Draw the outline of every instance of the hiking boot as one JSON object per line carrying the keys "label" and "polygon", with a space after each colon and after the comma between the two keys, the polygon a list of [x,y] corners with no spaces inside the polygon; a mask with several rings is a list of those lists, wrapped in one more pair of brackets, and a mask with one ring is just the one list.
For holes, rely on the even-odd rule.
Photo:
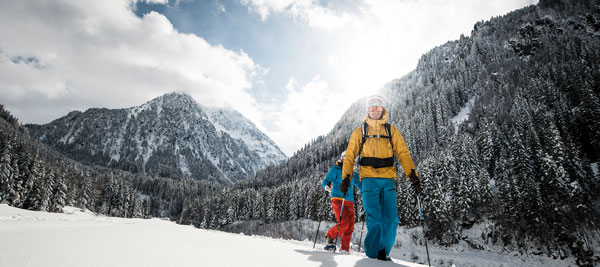
{"label": "hiking boot", "polygon": [[331,237],[326,236],[326,243],[324,249],[324,250],[331,251],[335,251],[336,249],[336,247],[334,239],[330,238]]}
{"label": "hiking boot", "polygon": [[377,258],[378,260],[387,261],[391,261],[391,258],[386,255],[386,251],[387,250],[383,249],[378,252],[378,256]]}

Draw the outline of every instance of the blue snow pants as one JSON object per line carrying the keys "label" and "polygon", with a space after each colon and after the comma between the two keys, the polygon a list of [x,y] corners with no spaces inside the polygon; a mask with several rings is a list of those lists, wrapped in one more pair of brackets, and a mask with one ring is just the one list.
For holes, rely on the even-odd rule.
{"label": "blue snow pants", "polygon": [[385,249],[386,256],[388,256],[395,242],[397,227],[399,220],[397,214],[397,201],[395,180],[388,178],[370,178],[366,177],[362,179],[361,193],[364,209],[366,216],[367,233],[364,242],[365,254],[371,258],[377,258],[380,250]]}

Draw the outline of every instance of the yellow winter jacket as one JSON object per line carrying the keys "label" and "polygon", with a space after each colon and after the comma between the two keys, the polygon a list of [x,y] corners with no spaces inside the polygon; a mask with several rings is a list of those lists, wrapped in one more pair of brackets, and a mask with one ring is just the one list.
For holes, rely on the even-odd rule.
{"label": "yellow winter jacket", "polygon": [[[402,135],[395,126],[390,125],[391,138],[393,145],[393,152],[390,142],[387,138],[366,138],[365,143],[362,149],[362,157],[367,157],[386,158],[393,157],[394,151],[396,156],[401,164],[408,179],[411,169],[415,169],[415,166]],[[359,155],[360,144],[362,141],[362,125],[354,130],[350,137],[349,143],[347,148],[343,165],[342,176],[344,179],[349,174],[351,179],[355,160]],[[396,179],[396,169],[394,166],[379,168],[374,168],[371,166],[361,166],[359,170],[360,181],[364,177],[379,178],[391,178]],[[368,135],[378,135],[388,136],[384,125],[387,121],[388,117],[388,111],[384,109],[384,113],[379,120],[370,119],[367,114],[364,121],[368,123]]]}

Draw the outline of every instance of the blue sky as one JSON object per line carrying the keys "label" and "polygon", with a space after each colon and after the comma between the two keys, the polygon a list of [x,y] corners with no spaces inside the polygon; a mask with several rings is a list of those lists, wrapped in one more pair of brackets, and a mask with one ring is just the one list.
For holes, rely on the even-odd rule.
{"label": "blue sky", "polygon": [[85,110],[92,107],[125,108],[140,105],[153,98],[172,91],[181,91],[189,94],[203,105],[231,106],[246,116],[275,141],[288,156],[314,138],[328,132],[352,102],[363,96],[375,93],[387,82],[400,77],[414,69],[421,55],[436,46],[469,34],[475,23],[538,2],[534,0],[333,0],[329,1],[307,0],[123,0],[100,1],[85,0],[0,1],[0,102],[23,123],[47,123],[74,110]]}

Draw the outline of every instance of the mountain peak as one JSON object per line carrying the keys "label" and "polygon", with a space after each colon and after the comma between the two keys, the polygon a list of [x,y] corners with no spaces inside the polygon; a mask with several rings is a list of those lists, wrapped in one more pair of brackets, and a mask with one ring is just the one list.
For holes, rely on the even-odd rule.
{"label": "mountain peak", "polygon": [[161,105],[166,105],[164,104],[170,105],[185,104],[189,105],[190,104],[197,104],[195,100],[188,94],[184,92],[178,91],[173,91],[175,92],[170,92],[163,95],[155,98],[147,102],[146,104],[150,104],[161,103]]}
{"label": "mountain peak", "polygon": [[90,109],[83,113],[58,119],[47,125],[29,125],[30,134],[35,137],[69,155],[90,163],[151,175],[172,177],[187,176],[230,184],[240,180],[271,164],[284,160],[286,157],[272,140],[258,129],[240,113],[232,109],[207,108],[198,103],[188,94],[181,92],[171,92],[151,100],[140,106],[124,109]]}
{"label": "mountain peak", "polygon": [[192,97],[188,94],[184,92],[180,91],[175,91],[167,93],[166,93],[158,98],[169,98],[174,99],[187,98],[192,99]]}

